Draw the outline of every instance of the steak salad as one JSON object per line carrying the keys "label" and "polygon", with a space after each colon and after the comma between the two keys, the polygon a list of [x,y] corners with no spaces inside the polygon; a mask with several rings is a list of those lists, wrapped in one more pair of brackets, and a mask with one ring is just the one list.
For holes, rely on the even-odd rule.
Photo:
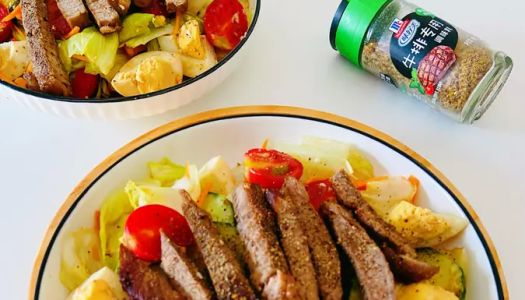
{"label": "steak salad", "polygon": [[430,299],[462,299],[466,297],[467,257],[463,248],[447,248],[445,242],[460,234],[469,223],[458,216],[437,213],[418,205],[419,180],[412,176],[376,175],[368,158],[355,147],[341,142],[313,137],[304,137],[299,145],[278,141],[265,142],[261,148],[255,148],[245,152],[243,162],[232,168],[218,155],[199,168],[193,164],[179,165],[166,158],[148,164],[149,178],[129,182],[109,196],[95,213],[95,226],[71,231],[65,238],[62,254],[60,277],[62,283],[70,291],[69,300],[116,299]]}
{"label": "steak salad", "polygon": [[90,99],[139,95],[159,91],[179,84],[185,80],[196,77],[212,68],[244,39],[252,18],[248,0],[152,0],[148,1],[130,0],[0,0],[0,80],[23,88],[43,92],[51,95]]}

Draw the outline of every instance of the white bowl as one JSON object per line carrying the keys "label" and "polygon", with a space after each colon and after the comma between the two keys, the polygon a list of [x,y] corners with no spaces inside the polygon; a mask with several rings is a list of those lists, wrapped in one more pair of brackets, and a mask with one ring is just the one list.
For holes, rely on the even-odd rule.
{"label": "white bowl", "polygon": [[212,157],[220,154],[231,164],[241,161],[243,153],[250,148],[260,146],[265,138],[296,140],[306,134],[335,139],[355,144],[371,158],[378,175],[387,174],[416,176],[421,182],[420,204],[439,212],[450,213],[466,218],[470,223],[466,230],[450,245],[465,247],[469,260],[469,268],[467,272],[467,299],[509,299],[508,292],[502,269],[494,246],[476,214],[466,200],[448,180],[427,161],[410,149],[387,135],[354,121],[326,113],[298,108],[268,106],[232,108],[206,112],[178,120],[151,131],[128,144],[110,156],[93,170],[74,190],[60,209],[48,229],[35,262],[29,293],[29,299],[65,299],[66,290],[59,281],[59,268],[62,241],[66,233],[84,226],[92,226],[94,212],[100,207],[103,200],[113,189],[124,186],[128,180],[145,178],[147,174],[146,162],[168,156],[174,161],[202,164]]}
{"label": "white bowl", "polygon": [[197,77],[189,79],[178,85],[156,92],[130,97],[116,97],[105,99],[80,99],[69,97],[54,96],[45,93],[32,91],[4,82],[0,80],[0,93],[4,100],[19,103],[33,109],[61,116],[76,118],[99,119],[128,119],[144,117],[162,113],[175,109],[201,97],[224,81],[232,72],[245,54],[245,45],[253,32],[257,22],[260,10],[261,0],[249,0],[253,18],[245,38],[241,41],[239,45],[215,66]]}

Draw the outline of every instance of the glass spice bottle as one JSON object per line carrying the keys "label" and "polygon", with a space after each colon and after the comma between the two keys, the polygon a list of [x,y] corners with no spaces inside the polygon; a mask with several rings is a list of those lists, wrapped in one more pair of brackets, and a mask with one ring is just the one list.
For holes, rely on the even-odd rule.
{"label": "glass spice bottle", "polygon": [[476,37],[452,25],[429,12],[403,0],[342,0],[333,19],[330,34],[330,41],[334,49],[347,59],[408,94],[413,96],[461,122],[470,123],[480,118],[494,100],[510,74],[513,65],[511,58],[502,52],[494,51]]}

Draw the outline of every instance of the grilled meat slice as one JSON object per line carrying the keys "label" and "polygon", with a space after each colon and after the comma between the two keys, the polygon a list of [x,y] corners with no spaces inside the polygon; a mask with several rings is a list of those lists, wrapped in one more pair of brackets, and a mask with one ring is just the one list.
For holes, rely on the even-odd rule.
{"label": "grilled meat slice", "polygon": [[302,294],[302,299],[309,300],[314,300],[319,299],[319,294],[315,270],[309,248],[308,243],[308,239],[302,223],[298,215],[298,210],[297,206],[288,195],[268,191],[266,193],[268,200],[272,205],[276,213],[281,236],[281,243],[285,252],[292,273],[300,286]]}
{"label": "grilled meat slice", "polygon": [[38,91],[40,90],[37,79],[36,78],[33,73],[27,72],[23,74],[23,78],[27,81],[27,88],[34,91]]}
{"label": "grilled meat slice", "polygon": [[177,12],[184,13],[187,11],[188,5],[188,0],[165,0],[167,10],[169,13],[173,13]]}
{"label": "grilled meat slice", "polygon": [[255,295],[237,260],[236,261],[235,255],[220,237],[216,227],[213,224],[208,214],[197,206],[186,191],[180,191],[183,198],[183,202],[182,209],[192,231],[198,246],[202,254],[217,295],[217,299],[256,299]]}
{"label": "grilled meat slice", "polygon": [[150,265],[150,263],[141,260],[137,258],[123,245],[120,246],[120,258],[119,275],[122,286],[129,296],[131,300],[149,300],[153,299],[164,300],[172,300],[185,299],[183,295],[178,292],[170,285],[168,277],[159,269]]}
{"label": "grilled meat slice", "polygon": [[131,5],[131,0],[110,0],[110,3],[115,10],[117,11],[120,16],[125,16],[127,13]]}
{"label": "grilled meat slice", "polygon": [[381,248],[386,257],[390,264],[394,273],[399,280],[405,282],[418,282],[424,280],[429,279],[433,276],[439,272],[439,267],[431,265],[404,254],[399,255],[391,248],[384,244]]}
{"label": "grilled meat slice", "polygon": [[67,96],[71,94],[69,78],[61,63],[58,53],[58,48],[50,25],[47,21],[47,7],[44,0],[21,0],[24,27],[27,37],[33,69],[33,73],[39,86],[39,90],[46,93],[63,96]]}
{"label": "grilled meat slice", "polygon": [[161,231],[161,249],[162,253],[161,260],[161,267],[168,276],[184,295],[187,299],[196,300],[209,300],[214,296],[204,279],[205,278],[191,260],[186,253],[186,249],[173,244],[167,236]]}
{"label": "grilled meat slice", "polygon": [[342,204],[353,212],[358,221],[368,230],[373,232],[374,236],[385,242],[387,242],[395,248],[396,253],[405,254],[415,258],[416,253],[413,247],[398,233],[394,227],[383,220],[363,198],[351,182],[350,178],[344,170],[341,170],[334,175],[331,180],[340,202]]}
{"label": "grilled meat slice", "polygon": [[108,33],[112,33],[118,31],[120,28],[120,20],[119,15],[112,5],[113,0],[85,0],[86,4],[88,8],[93,16],[96,22],[99,27],[100,32],[105,34]]}
{"label": "grilled meat slice", "polygon": [[68,23],[72,28],[76,26],[82,29],[83,28],[90,24],[89,16],[88,12],[82,0],[57,0],[57,5],[62,14]]}
{"label": "grilled meat slice", "polygon": [[308,194],[303,184],[293,177],[287,177],[281,191],[290,198],[292,203],[296,205],[298,210],[298,214],[305,232],[316,272],[316,276],[322,298],[327,300],[334,299],[341,300],[343,293],[341,271],[341,265],[336,247],[324,223],[319,215],[315,210],[310,203]]}
{"label": "grilled meat slice", "polygon": [[395,299],[395,292],[394,279],[389,267],[388,263],[380,248],[375,243],[357,221],[353,218],[352,214],[340,205],[334,202],[324,202],[321,208],[323,213],[327,218],[337,239],[337,243],[344,249],[351,261],[357,276],[365,299],[372,300],[382,300]]}
{"label": "grilled meat slice", "polygon": [[251,275],[251,280],[254,287],[267,299],[297,299],[297,295],[292,295],[288,298],[282,298],[289,294],[290,287],[287,285],[296,285],[294,278],[290,274],[287,263],[274,230],[275,226],[274,217],[264,198],[263,191],[257,186],[246,183],[237,187],[233,195],[232,200],[234,208],[238,231],[246,251],[246,259]]}

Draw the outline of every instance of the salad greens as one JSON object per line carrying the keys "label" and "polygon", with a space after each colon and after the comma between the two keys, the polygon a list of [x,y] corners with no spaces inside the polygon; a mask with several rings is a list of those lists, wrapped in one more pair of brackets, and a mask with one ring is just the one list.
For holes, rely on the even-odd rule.
{"label": "salad greens", "polygon": [[158,162],[148,162],[149,173],[151,178],[160,182],[162,187],[171,187],[175,181],[183,177],[185,173],[185,167],[174,163],[168,158],[164,157]]}

